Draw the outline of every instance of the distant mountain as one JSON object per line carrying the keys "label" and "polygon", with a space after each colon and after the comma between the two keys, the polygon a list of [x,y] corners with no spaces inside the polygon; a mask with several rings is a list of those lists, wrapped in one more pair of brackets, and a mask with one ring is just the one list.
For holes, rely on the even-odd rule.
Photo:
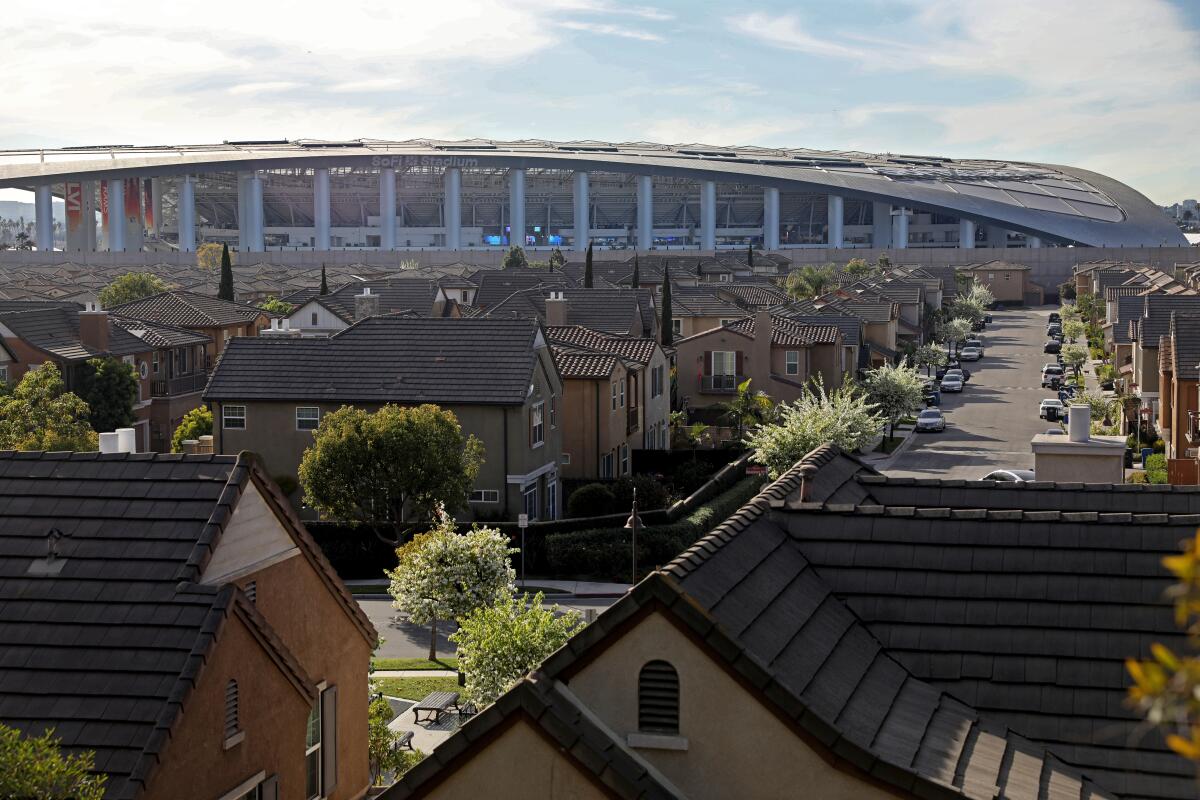
{"label": "distant mountain", "polygon": [[[23,219],[27,222],[32,222],[35,217],[35,204],[18,201],[0,201],[0,219],[16,220]],[[65,223],[65,204],[61,201],[55,200],[53,204],[53,215],[55,220],[60,223]]]}

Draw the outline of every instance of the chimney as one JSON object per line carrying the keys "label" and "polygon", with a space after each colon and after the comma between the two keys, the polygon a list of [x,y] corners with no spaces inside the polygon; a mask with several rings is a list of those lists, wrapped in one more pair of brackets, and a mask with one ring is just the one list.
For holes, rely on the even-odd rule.
{"label": "chimney", "polygon": [[545,302],[545,322],[547,326],[564,326],[569,324],[568,302],[563,291],[559,290],[552,290]]}
{"label": "chimney", "polygon": [[109,320],[107,312],[101,309],[96,301],[87,301],[84,310],[79,313],[79,334],[81,344],[94,350],[106,353],[109,347]]}
{"label": "chimney", "polygon": [[813,480],[818,470],[813,464],[803,464],[800,468],[800,472],[801,480],[799,490],[799,499],[801,503],[805,503],[810,502],[811,494],[811,487]]}
{"label": "chimney", "polygon": [[99,453],[116,453],[120,452],[119,445],[119,435],[114,431],[112,432],[105,432],[99,433]]}
{"label": "chimney", "polygon": [[1090,405],[1072,404],[1069,409],[1068,418],[1068,437],[1071,442],[1077,442],[1081,443],[1088,442],[1090,438]]}
{"label": "chimney", "polygon": [[118,428],[115,432],[118,438],[118,451],[125,453],[137,453],[136,442],[136,433],[134,428],[127,427],[125,428]]}
{"label": "chimney", "polygon": [[355,296],[355,305],[354,318],[356,322],[368,317],[380,315],[379,295],[372,295],[370,287],[364,287],[363,294]]}

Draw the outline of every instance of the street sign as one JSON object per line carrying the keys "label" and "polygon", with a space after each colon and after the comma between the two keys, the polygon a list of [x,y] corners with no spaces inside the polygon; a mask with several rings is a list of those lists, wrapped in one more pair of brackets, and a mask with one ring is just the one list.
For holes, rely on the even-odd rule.
{"label": "street sign", "polygon": [[528,527],[529,521],[528,514],[524,513],[520,513],[518,517],[518,527],[523,528]]}

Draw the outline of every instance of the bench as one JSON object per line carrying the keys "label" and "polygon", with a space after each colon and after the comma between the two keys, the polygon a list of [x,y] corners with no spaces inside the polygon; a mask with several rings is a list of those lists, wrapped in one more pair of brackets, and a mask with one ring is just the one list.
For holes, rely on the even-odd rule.
{"label": "bench", "polygon": [[429,694],[413,707],[415,723],[420,721],[420,712],[427,712],[431,715],[430,719],[434,722],[439,722],[442,714],[452,707],[457,711],[459,710],[458,701],[460,695],[456,692],[437,691]]}
{"label": "bench", "polygon": [[394,746],[396,750],[406,749],[412,751],[414,748],[412,743],[413,735],[413,731],[404,731],[395,742]]}

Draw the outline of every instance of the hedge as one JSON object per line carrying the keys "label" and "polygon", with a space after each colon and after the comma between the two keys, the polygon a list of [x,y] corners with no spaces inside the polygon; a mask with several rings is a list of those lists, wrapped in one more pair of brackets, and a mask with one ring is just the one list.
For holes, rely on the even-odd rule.
{"label": "hedge", "polygon": [[[628,581],[631,568],[631,531],[619,527],[550,534],[546,536],[543,545],[547,577],[562,578]],[[743,505],[761,489],[764,479],[758,475],[741,479],[732,487],[674,523],[640,528],[638,544],[639,577],[654,568],[668,562]]]}

